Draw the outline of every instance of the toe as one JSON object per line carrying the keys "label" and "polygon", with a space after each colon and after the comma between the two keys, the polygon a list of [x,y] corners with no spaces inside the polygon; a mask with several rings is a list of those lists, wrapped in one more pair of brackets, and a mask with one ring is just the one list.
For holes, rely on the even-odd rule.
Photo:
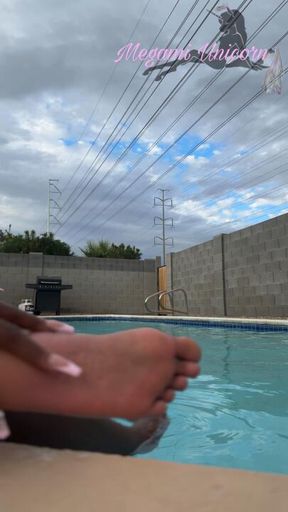
{"label": "toe", "polygon": [[175,397],[175,390],[171,388],[168,388],[163,394],[160,399],[167,403],[169,403],[173,401]]}
{"label": "toe", "polygon": [[180,359],[190,361],[199,362],[201,358],[201,350],[199,346],[193,341],[189,338],[181,337],[176,340],[176,356]]}
{"label": "toe", "polygon": [[175,377],[171,385],[172,388],[176,391],[184,391],[188,386],[188,378],[187,378],[183,376],[179,376]]}
{"label": "toe", "polygon": [[167,410],[167,403],[163,400],[157,400],[152,407],[148,413],[149,416],[160,416],[166,414]]}
{"label": "toe", "polygon": [[196,363],[181,361],[177,361],[176,368],[176,374],[186,377],[194,378],[198,376],[200,372],[200,368],[198,364]]}

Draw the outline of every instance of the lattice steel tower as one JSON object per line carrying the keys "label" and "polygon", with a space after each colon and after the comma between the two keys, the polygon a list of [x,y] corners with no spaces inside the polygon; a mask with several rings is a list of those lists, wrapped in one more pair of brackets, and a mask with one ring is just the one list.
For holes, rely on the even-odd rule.
{"label": "lattice steel tower", "polygon": [[[154,245],[161,245],[163,252],[162,263],[164,267],[166,264],[166,246],[174,247],[174,241],[172,237],[166,237],[166,227],[174,228],[173,218],[165,218],[165,209],[168,208],[170,209],[173,208],[173,202],[171,198],[165,197],[165,193],[169,191],[165,189],[158,189],[161,193],[161,197],[154,197],[154,206],[161,207],[162,209],[162,217],[158,216],[154,218],[154,225],[158,226],[162,226],[162,237],[158,236],[154,237]],[[157,244],[157,240],[161,242]]]}

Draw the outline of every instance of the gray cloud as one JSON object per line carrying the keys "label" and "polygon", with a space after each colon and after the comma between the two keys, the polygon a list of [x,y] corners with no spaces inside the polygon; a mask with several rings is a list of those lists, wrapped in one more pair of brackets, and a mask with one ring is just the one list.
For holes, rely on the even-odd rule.
{"label": "gray cloud", "polygon": [[[2,229],[12,223],[14,231],[29,229],[45,230],[47,188],[48,178],[60,178],[65,200],[75,185],[79,192],[79,181],[96,153],[92,151],[68,189],[64,187],[135,71],[137,63],[127,62],[119,63],[81,143],[66,147],[62,140],[79,138],[113,68],[117,50],[126,43],[146,2],[84,0],[80,2],[72,0],[41,2],[34,0],[0,0],[2,14],[0,28],[0,216]],[[135,243],[149,256],[161,252],[151,244],[158,228],[153,229],[153,196],[159,186],[169,187],[177,207],[174,214],[178,226],[174,234],[177,250],[217,233],[217,225],[230,219],[229,208],[221,207],[221,198],[234,194],[250,192],[252,177],[245,174],[249,166],[254,167],[270,155],[276,157],[286,144],[286,133],[273,145],[267,146],[265,155],[257,153],[232,168],[230,172],[218,174],[204,186],[197,187],[197,181],[254,141],[267,136],[286,122],[288,79],[284,79],[284,93],[280,96],[263,96],[211,140],[220,152],[207,161],[196,158],[187,164],[187,169],[175,170],[102,228],[101,223],[149,184],[153,178],[167,169],[169,161],[162,159],[148,175],[138,181],[129,191],[102,214],[102,209],[156,158],[149,156],[133,173],[129,172],[129,162],[134,163],[140,154],[132,151],[103,182],[81,209],[68,221],[58,234],[71,243],[84,246],[85,238],[103,237],[118,242]],[[263,85],[264,73],[252,72],[192,129],[191,140],[204,137],[259,89]],[[215,74],[214,70],[201,66],[142,137],[141,145],[154,141],[200,91]],[[242,69],[227,70],[165,138],[170,144],[244,73]],[[175,3],[171,1],[161,4],[152,0],[144,17],[133,38],[147,48]],[[130,142],[186,71],[186,66],[167,77],[121,142]],[[260,47],[268,47],[286,31],[288,12],[287,5],[254,41]],[[279,3],[274,0],[266,4],[255,0],[246,11],[247,30],[250,35]],[[141,69],[98,142],[104,143],[133,97],[144,83]],[[155,45],[163,48],[191,6],[191,1],[183,0]],[[217,29],[217,22],[211,17],[194,39],[196,49],[211,38]],[[262,173],[273,172],[274,162],[253,172],[253,179],[260,181]],[[113,165],[112,154],[86,191]],[[279,184],[287,185],[286,173],[269,181],[271,190]],[[281,47],[283,65],[287,65],[287,44],[284,40]],[[174,156],[181,156],[189,147],[178,146]],[[195,184],[188,195],[185,190],[194,180]],[[251,215],[257,219],[257,211],[248,206]],[[277,160],[277,166],[286,161],[284,157]],[[189,23],[172,46],[177,44]],[[69,213],[80,203],[78,199]],[[287,204],[283,194],[283,207]],[[81,235],[84,240],[76,244]]]}

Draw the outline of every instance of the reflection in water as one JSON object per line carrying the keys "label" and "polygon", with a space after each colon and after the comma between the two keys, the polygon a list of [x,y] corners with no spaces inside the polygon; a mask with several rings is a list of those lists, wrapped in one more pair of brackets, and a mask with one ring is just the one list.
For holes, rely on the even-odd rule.
{"label": "reflection in water", "polygon": [[223,379],[224,379],[228,382],[230,382],[230,369],[229,365],[231,349],[231,346],[229,342],[229,339],[223,339],[223,344],[225,345],[226,349],[226,353],[223,358],[224,366],[223,375]]}
{"label": "reflection in water", "polygon": [[[281,473],[288,473],[288,461],[287,457],[288,443],[288,396],[287,373],[288,351],[285,333],[255,333],[231,330],[213,329],[189,329],[191,337],[199,342],[203,352],[202,375],[190,384],[189,388],[185,394],[179,394],[175,403],[171,407],[171,426],[157,451],[153,452],[152,457],[164,460],[171,460],[187,463],[195,463]],[[180,326],[177,330],[178,335],[183,335],[187,329]]]}
{"label": "reflection in water", "polygon": [[[288,352],[287,333],[258,333],[236,330],[199,328],[177,325],[161,324],[156,327],[179,337],[185,335],[197,340],[203,350],[202,375],[190,384],[187,392],[178,395],[170,410],[171,423],[157,450],[143,457],[189,463],[195,463],[281,473],[288,473],[288,381],[287,376]],[[87,322],[85,332],[110,332],[143,326],[137,322],[110,322],[100,323]],[[83,322],[78,327],[83,333]],[[146,327],[156,325],[144,323]]]}

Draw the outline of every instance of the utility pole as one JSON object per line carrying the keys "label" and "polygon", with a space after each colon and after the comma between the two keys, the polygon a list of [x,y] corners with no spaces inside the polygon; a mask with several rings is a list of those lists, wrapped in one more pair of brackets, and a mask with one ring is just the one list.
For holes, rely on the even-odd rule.
{"label": "utility pole", "polygon": [[[162,263],[164,267],[166,264],[166,246],[173,246],[174,242],[173,238],[166,238],[166,227],[174,228],[173,218],[165,218],[165,208],[173,208],[173,202],[171,198],[165,197],[165,193],[169,191],[164,189],[158,189],[161,193],[161,197],[154,197],[154,206],[162,207],[162,217],[159,216],[154,218],[154,225],[158,226],[162,226],[162,237],[158,236],[154,237],[154,245],[162,245],[163,252]],[[157,240],[161,242],[157,244]]]}
{"label": "utility pole", "polygon": [[[48,204],[47,227],[47,234],[50,235],[51,233],[51,225],[62,225],[57,217],[57,212],[59,213],[61,211],[61,207],[59,203],[61,198],[62,193],[58,186],[59,180],[57,179],[49,179],[48,186]],[[51,212],[55,210],[55,215]]]}

